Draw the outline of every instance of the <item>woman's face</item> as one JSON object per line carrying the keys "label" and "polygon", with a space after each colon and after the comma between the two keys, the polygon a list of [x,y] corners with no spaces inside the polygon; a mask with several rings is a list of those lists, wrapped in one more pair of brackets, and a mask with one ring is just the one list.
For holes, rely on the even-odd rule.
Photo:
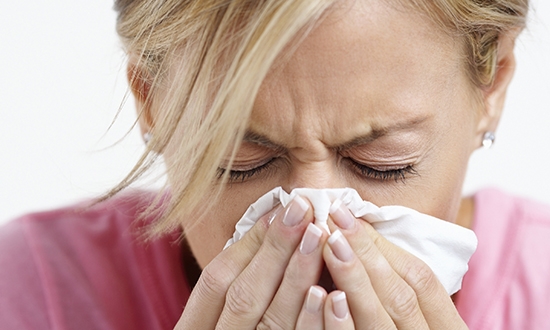
{"label": "woman's face", "polygon": [[[232,236],[235,224],[248,206],[274,187],[281,186],[287,191],[300,187],[321,188],[353,187],[363,198],[380,206],[394,204],[403,205],[442,219],[454,221],[460,204],[461,189],[469,156],[479,143],[478,120],[479,107],[467,74],[462,43],[438,30],[435,25],[417,13],[391,8],[382,1],[355,1],[351,6],[336,9],[307,37],[289,60],[273,69],[265,80],[257,97],[245,140],[237,154],[233,168],[234,179],[199,225],[187,232],[187,239],[200,266],[204,266],[220,252],[227,239]],[[177,180],[177,174],[171,174],[171,180]]]}

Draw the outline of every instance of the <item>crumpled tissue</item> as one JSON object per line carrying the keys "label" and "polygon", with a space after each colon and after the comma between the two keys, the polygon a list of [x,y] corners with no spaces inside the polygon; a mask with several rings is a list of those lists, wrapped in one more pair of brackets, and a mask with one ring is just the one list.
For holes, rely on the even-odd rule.
{"label": "crumpled tissue", "polygon": [[450,295],[458,291],[461,287],[462,279],[468,269],[468,262],[477,247],[477,239],[473,231],[455,224],[419,212],[403,206],[385,206],[379,207],[362,199],[356,190],[351,188],[321,189],[299,188],[292,190],[290,194],[284,191],[281,187],[277,187],[265,194],[249,207],[237,224],[233,237],[229,239],[224,249],[241,239],[252,227],[260,217],[266,214],[280,202],[284,208],[296,195],[307,198],[313,206],[316,224],[330,232],[327,224],[330,208],[333,202],[338,199],[347,206],[355,217],[368,221],[384,238],[419,258],[429,266]]}

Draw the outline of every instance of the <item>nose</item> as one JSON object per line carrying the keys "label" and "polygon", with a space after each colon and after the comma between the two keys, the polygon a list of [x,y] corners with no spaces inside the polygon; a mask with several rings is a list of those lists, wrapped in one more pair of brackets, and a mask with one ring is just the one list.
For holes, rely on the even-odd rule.
{"label": "nose", "polygon": [[327,188],[341,188],[346,186],[346,183],[338,168],[336,161],[332,157],[321,161],[309,162],[302,162],[296,161],[292,163],[292,167],[290,173],[282,187],[288,192],[296,188],[314,188],[318,189]]}

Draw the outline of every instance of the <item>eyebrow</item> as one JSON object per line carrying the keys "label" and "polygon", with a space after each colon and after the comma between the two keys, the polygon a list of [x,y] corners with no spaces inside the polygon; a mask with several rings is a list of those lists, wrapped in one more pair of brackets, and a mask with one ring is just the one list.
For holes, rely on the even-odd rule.
{"label": "eyebrow", "polygon": [[246,130],[243,140],[243,141],[255,144],[269,148],[277,151],[281,151],[285,149],[287,149],[282,145],[280,145],[273,142],[263,135],[260,134],[250,130]]}
{"label": "eyebrow", "polygon": [[[330,145],[329,148],[339,150],[346,150],[354,147],[372,142],[390,133],[409,129],[418,126],[427,120],[430,116],[423,116],[425,117],[416,118],[412,120],[397,123],[384,127],[375,127],[368,133],[341,144],[337,145]],[[246,130],[243,141],[259,145],[278,151],[282,151],[288,149],[283,145],[277,144],[265,136],[251,130]]]}

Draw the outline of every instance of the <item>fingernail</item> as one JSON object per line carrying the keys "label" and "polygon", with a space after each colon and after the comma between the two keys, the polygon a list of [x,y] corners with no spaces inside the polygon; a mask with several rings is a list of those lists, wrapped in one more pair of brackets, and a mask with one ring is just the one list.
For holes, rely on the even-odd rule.
{"label": "fingernail", "polygon": [[313,313],[318,313],[321,309],[324,294],[323,291],[318,288],[314,286],[311,286],[308,292],[306,300],[306,305],[305,307],[308,312]]}
{"label": "fingernail", "polygon": [[318,247],[320,239],[322,235],[322,230],[318,227],[313,224],[314,223],[309,223],[307,228],[302,239],[299,250],[300,250],[300,253],[306,255],[312,252]]}
{"label": "fingernail", "polygon": [[328,242],[332,250],[338,259],[345,262],[353,260],[353,252],[349,244],[342,233],[338,230],[334,231],[328,239]]}
{"label": "fingernail", "polygon": [[306,213],[309,208],[309,206],[300,196],[296,195],[291,202],[284,216],[283,220],[283,224],[290,227],[297,225],[304,217]]}
{"label": "fingernail", "polygon": [[332,302],[333,312],[336,318],[343,320],[347,318],[349,313],[349,308],[348,306],[345,292],[342,291],[342,292],[336,295],[332,298]]}
{"label": "fingernail", "polygon": [[280,203],[272,212],[270,215],[268,219],[268,222],[271,226],[271,224],[282,209],[282,205]]}
{"label": "fingernail", "polygon": [[329,212],[337,226],[343,229],[351,229],[355,223],[355,219],[349,210],[345,207],[343,203],[340,199],[336,199],[332,204],[329,210]]}

